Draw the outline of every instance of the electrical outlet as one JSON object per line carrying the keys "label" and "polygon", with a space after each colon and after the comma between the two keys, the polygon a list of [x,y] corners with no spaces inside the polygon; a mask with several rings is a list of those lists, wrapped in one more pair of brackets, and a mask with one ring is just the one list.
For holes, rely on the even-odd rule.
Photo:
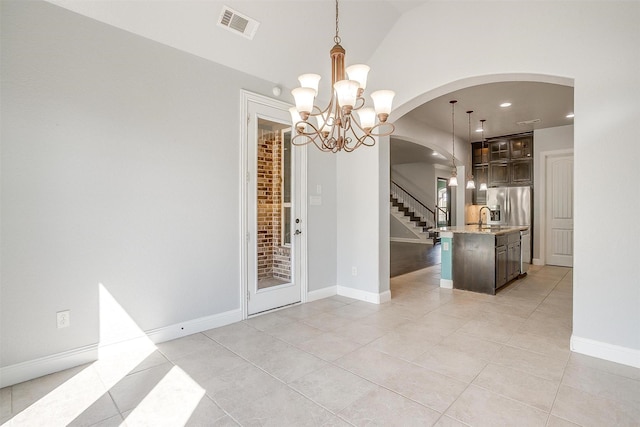
{"label": "electrical outlet", "polygon": [[65,328],[70,326],[70,310],[67,310],[63,311],[57,312],[57,328]]}
{"label": "electrical outlet", "polygon": [[352,276],[357,276],[357,268],[358,267],[354,266],[352,268]]}

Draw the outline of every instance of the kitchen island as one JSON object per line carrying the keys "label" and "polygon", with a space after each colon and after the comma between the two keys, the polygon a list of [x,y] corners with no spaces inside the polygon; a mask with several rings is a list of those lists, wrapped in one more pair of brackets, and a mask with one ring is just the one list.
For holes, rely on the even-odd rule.
{"label": "kitchen island", "polygon": [[441,237],[442,249],[441,287],[473,291],[494,295],[499,288],[521,275],[521,231],[528,230],[527,226],[490,226],[468,225],[463,227],[443,227],[438,229]]}

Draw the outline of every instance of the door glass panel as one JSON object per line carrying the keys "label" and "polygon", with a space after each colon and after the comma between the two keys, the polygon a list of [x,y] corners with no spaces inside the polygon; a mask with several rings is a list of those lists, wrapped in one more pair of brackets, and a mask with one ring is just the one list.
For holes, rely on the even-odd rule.
{"label": "door glass panel", "polygon": [[287,125],[258,118],[257,172],[256,176],[257,200],[257,236],[256,241],[258,290],[290,283],[292,275],[291,238],[291,155],[290,132]]}
{"label": "door glass panel", "polygon": [[449,221],[450,199],[450,189],[447,185],[447,179],[438,177],[437,180],[437,227],[444,227],[450,225]]}

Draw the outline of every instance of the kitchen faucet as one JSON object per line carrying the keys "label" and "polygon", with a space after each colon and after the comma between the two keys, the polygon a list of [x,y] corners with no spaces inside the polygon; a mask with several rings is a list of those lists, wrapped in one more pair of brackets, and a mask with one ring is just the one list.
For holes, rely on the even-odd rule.
{"label": "kitchen faucet", "polygon": [[481,228],[483,224],[482,217],[482,213],[483,209],[487,209],[489,211],[489,215],[491,215],[492,211],[491,210],[488,206],[484,206],[480,208],[479,213],[479,218],[478,225],[479,223],[479,228]]}

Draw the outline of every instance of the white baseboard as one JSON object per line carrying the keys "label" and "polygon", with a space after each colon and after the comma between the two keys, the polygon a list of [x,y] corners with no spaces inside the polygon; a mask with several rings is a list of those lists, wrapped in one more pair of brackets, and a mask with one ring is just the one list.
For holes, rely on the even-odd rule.
{"label": "white baseboard", "polygon": [[534,265],[541,266],[545,265],[543,261],[543,260],[535,258],[532,259],[532,264]]}
{"label": "white baseboard", "polygon": [[380,304],[388,302],[391,300],[391,294],[390,290],[389,290],[379,294],[379,300],[378,304]]}
{"label": "white baseboard", "polygon": [[329,286],[321,289],[307,292],[307,302],[310,302],[318,300],[337,295],[337,286],[333,286]]}
{"label": "white baseboard", "polygon": [[67,351],[12,365],[0,368],[0,388],[9,386],[60,371],[96,361],[98,358],[98,343]]}
{"label": "white baseboard", "polygon": [[147,336],[155,344],[164,342],[223,326],[237,322],[242,321],[242,310],[239,308],[234,310],[190,320],[185,322],[151,330],[146,331]]}
{"label": "white baseboard", "polygon": [[[91,345],[12,365],[0,368],[0,388],[15,384],[98,360],[98,350],[100,343]],[[236,309],[230,311],[187,321],[177,324],[151,330],[145,332],[148,338],[155,344],[171,340],[237,322],[242,321],[242,309]],[[108,343],[108,345],[117,343]]]}
{"label": "white baseboard", "polygon": [[391,299],[391,295],[390,291],[386,291],[381,293],[374,293],[343,286],[337,285],[337,295],[345,296],[346,297],[356,299],[367,302],[376,304],[380,304],[388,301]]}
{"label": "white baseboard", "polygon": [[640,368],[640,350],[614,345],[572,335],[570,342],[570,347],[572,351],[594,357],[625,365],[631,366],[636,368]]}
{"label": "white baseboard", "polygon": [[441,277],[440,282],[440,287],[443,288],[449,289],[453,289],[453,280],[447,279],[442,279]]}

